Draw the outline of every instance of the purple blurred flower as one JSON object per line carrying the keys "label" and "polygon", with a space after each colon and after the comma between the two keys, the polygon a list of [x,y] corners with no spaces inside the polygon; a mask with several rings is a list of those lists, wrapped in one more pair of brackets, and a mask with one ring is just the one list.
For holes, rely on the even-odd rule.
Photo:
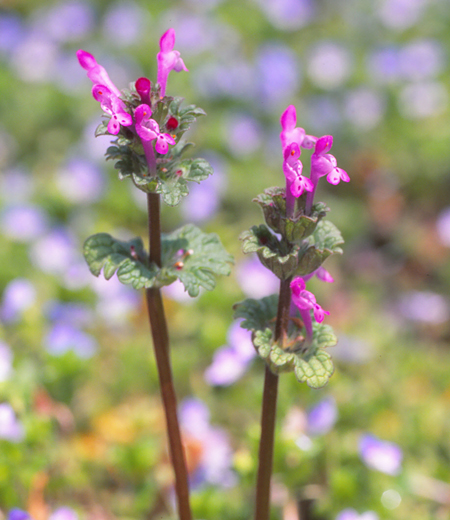
{"label": "purple blurred flower", "polygon": [[92,336],[82,331],[76,327],[70,324],[62,322],[60,323],[56,323],[49,331],[44,340],[44,345],[47,351],[51,354],[57,356],[64,355],[67,351],[72,350],[81,358],[89,358],[93,356],[97,349],[97,342]]}
{"label": "purple blurred flower", "polygon": [[3,294],[0,314],[2,319],[7,322],[13,322],[19,320],[22,314],[34,304],[36,300],[36,290],[33,284],[29,280],[22,278],[18,278],[11,281],[6,287]]}
{"label": "purple blurred flower", "polygon": [[368,511],[360,515],[358,514],[356,510],[352,508],[349,508],[342,511],[336,516],[335,520],[379,520],[378,515],[372,511]]}
{"label": "purple blurred flower", "polygon": [[245,113],[233,114],[228,118],[225,124],[226,139],[230,152],[234,155],[238,157],[249,155],[255,153],[260,147],[262,143],[262,129],[258,121],[253,117]]}
{"label": "purple blurred flower", "polygon": [[78,520],[78,516],[74,510],[68,507],[61,507],[57,509],[49,516],[48,520]]}
{"label": "purple blurred flower", "polygon": [[194,302],[195,298],[191,297],[185,289],[184,286],[180,280],[176,280],[176,281],[169,285],[162,288],[162,292],[164,296],[179,303],[186,304],[190,304]]}
{"label": "purple blurred flower", "polygon": [[337,43],[324,41],[315,45],[310,52],[307,69],[309,77],[313,84],[323,89],[333,89],[339,87],[344,84],[350,75],[352,67],[352,58],[348,50],[340,44]]}
{"label": "purple blurred flower", "polygon": [[361,364],[368,362],[373,357],[374,351],[373,346],[368,342],[359,338],[347,336],[343,334],[339,334],[339,339],[337,344],[333,350],[333,357],[342,361],[350,363]]}
{"label": "purple blurred flower", "polygon": [[13,357],[12,352],[10,348],[7,344],[0,341],[0,382],[7,380],[10,376],[12,372],[12,365]]}
{"label": "purple blurred flower", "polygon": [[69,0],[55,5],[42,15],[38,17],[34,25],[55,41],[60,42],[70,42],[83,39],[91,32],[94,26],[94,9],[90,3],[79,0]]}
{"label": "purple blurred flower", "polygon": [[358,128],[364,130],[368,130],[376,127],[383,117],[385,109],[385,103],[383,98],[377,91],[365,88],[360,88],[349,92],[348,91],[345,102],[345,112],[348,119]]}
{"label": "purple blurred flower", "polygon": [[11,169],[4,171],[0,180],[0,196],[5,204],[6,205],[13,205],[27,202],[34,190],[34,180],[31,174],[28,173],[19,167],[16,167]]}
{"label": "purple blurred flower", "polygon": [[9,511],[8,515],[7,520],[32,520],[29,514],[25,511],[15,508]]}
{"label": "purple blurred flower", "polygon": [[214,174],[198,184],[192,182],[189,187],[189,196],[183,199],[180,209],[184,219],[196,223],[200,223],[212,219],[219,209],[222,195],[225,191],[227,182],[225,167],[223,160],[216,156],[208,157],[204,157],[209,161],[214,170]]}
{"label": "purple blurred flower", "polygon": [[263,106],[270,110],[273,106],[284,102],[295,94],[300,87],[300,79],[301,81],[299,62],[298,58],[290,48],[279,43],[267,43],[260,48],[256,58],[257,84],[259,88]]}
{"label": "purple blurred flower", "polygon": [[2,403],[0,406],[0,439],[4,439],[16,443],[22,441],[25,435],[23,427],[20,421],[16,417],[15,413],[12,407],[7,403]]}
{"label": "purple blurred flower", "polygon": [[426,6],[427,0],[384,0],[380,7],[378,9],[378,14],[382,22],[386,26],[392,29],[403,30],[415,24],[419,21]]}
{"label": "purple blurred flower", "polygon": [[437,219],[436,225],[437,227],[437,232],[440,240],[443,245],[450,248],[450,207],[448,207],[442,210]]}
{"label": "purple blurred flower", "polygon": [[91,308],[85,304],[72,302],[51,301],[46,306],[45,313],[49,320],[53,322],[65,323],[70,324],[76,327],[83,327],[91,325],[93,320],[93,314]]}
{"label": "purple blurred flower", "polygon": [[320,134],[327,133],[337,128],[341,125],[342,119],[340,108],[335,99],[328,96],[314,96],[307,99],[305,110],[305,117],[308,127],[312,130],[314,134]]}
{"label": "purple blurred flower", "polygon": [[324,399],[308,411],[307,416],[307,433],[312,436],[323,435],[327,433],[332,429],[338,418],[338,410],[334,398],[329,397]]}
{"label": "purple blurred flower", "polygon": [[109,6],[108,10],[105,14],[103,21],[103,25],[102,29],[104,38],[114,45],[123,47],[131,45],[138,42],[146,28],[146,18],[147,14],[137,3],[130,1],[119,1]]}
{"label": "purple blurred flower", "polygon": [[369,468],[394,476],[399,474],[401,470],[401,466],[403,455],[401,448],[397,445],[387,441],[383,441],[370,434],[365,434],[361,436],[359,443],[359,453],[362,460]]}
{"label": "purple blurred flower", "polygon": [[406,80],[416,81],[434,77],[443,69],[444,59],[442,45],[434,40],[430,40],[420,39],[408,44],[401,50],[399,56],[401,73]]}
{"label": "purple blurred flower", "polygon": [[4,235],[12,239],[22,242],[27,242],[40,237],[47,230],[48,222],[47,216],[43,209],[37,206],[29,205],[15,205],[4,209],[1,216],[2,230]]}
{"label": "purple blurred flower", "polygon": [[22,19],[16,13],[0,13],[0,53],[7,55],[9,55],[25,37],[25,28]]}
{"label": "purple blurred flower", "polygon": [[238,320],[233,323],[228,332],[227,345],[220,348],[215,352],[212,363],[205,372],[205,379],[208,384],[215,386],[226,386],[230,385],[239,379],[246,371],[251,361],[256,355],[251,338],[251,332],[245,329],[240,326],[242,320]]}
{"label": "purple blurred flower", "polygon": [[96,165],[90,161],[80,158],[72,158],[57,174],[56,183],[61,193],[70,201],[77,204],[94,202],[100,199],[104,192],[105,182],[105,177],[101,169]]}
{"label": "purple blurred flower", "polygon": [[161,87],[161,96],[164,97],[169,73],[173,70],[179,72],[183,70],[189,72],[180,55],[179,51],[174,50],[175,40],[175,32],[173,28],[169,28],[160,38],[160,51],[157,55],[158,70],[157,81]]}
{"label": "purple blurred flower", "polygon": [[216,21],[213,22],[209,17],[184,10],[174,9],[166,12],[161,25],[171,25],[175,30],[178,44],[183,50],[183,55],[196,55],[207,50],[211,50],[216,46],[221,27]]}
{"label": "purple blurred flower", "polygon": [[16,46],[11,56],[11,62],[13,69],[19,77],[21,79],[27,82],[36,82],[40,83],[49,81],[53,76],[58,58],[59,50],[57,44],[46,35],[40,32],[31,32]]}
{"label": "purple blurred flower", "polygon": [[400,64],[400,54],[398,48],[391,46],[378,49],[369,56],[367,63],[367,69],[373,81],[380,84],[387,84],[395,82],[400,78],[401,71]]}
{"label": "purple blurred flower", "polygon": [[406,318],[413,321],[435,324],[443,323],[448,320],[450,312],[448,301],[442,295],[428,291],[410,291],[402,296],[399,301],[398,306],[401,314]]}
{"label": "purple blurred flower", "polygon": [[192,477],[192,483],[195,487],[204,484],[210,484],[225,487],[229,487],[236,484],[236,477],[231,468],[233,453],[229,441],[227,433],[222,429],[211,426],[209,422],[209,411],[205,404],[199,400],[190,398],[182,402],[180,406],[180,425],[183,432],[189,438],[194,440],[201,450],[199,463]]}
{"label": "purple blurred flower", "polygon": [[60,275],[64,274],[71,264],[77,261],[81,254],[75,239],[72,234],[63,228],[56,228],[35,243],[32,247],[30,253],[32,262],[40,269],[45,272]]}
{"label": "purple blurred flower", "polygon": [[269,270],[262,265],[256,255],[242,261],[237,265],[236,272],[236,276],[239,284],[242,290],[247,297],[258,299],[273,294],[279,290],[279,279]]}
{"label": "purple blurred flower", "polygon": [[291,31],[296,30],[309,24],[315,15],[316,5],[314,0],[257,0],[262,9],[266,15],[269,22],[279,29]]}
{"label": "purple blurred flower", "polygon": [[444,112],[448,104],[448,91],[446,87],[442,82],[420,82],[408,85],[404,88],[400,95],[399,103],[401,112],[408,118],[415,119],[419,119],[438,115]]}

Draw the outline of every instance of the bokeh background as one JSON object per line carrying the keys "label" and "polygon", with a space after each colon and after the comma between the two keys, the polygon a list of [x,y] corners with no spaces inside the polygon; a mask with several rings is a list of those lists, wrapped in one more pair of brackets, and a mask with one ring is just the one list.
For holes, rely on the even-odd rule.
{"label": "bokeh background", "polygon": [[[188,131],[197,155],[208,158],[216,169],[213,178],[192,187],[190,196],[177,208],[163,209],[165,232],[191,220],[209,232],[216,232],[237,261],[231,277],[219,281],[216,290],[191,299],[175,284],[164,293],[171,334],[173,366],[193,488],[192,501],[196,519],[243,520],[251,517],[264,366],[254,357],[246,334],[232,318],[232,304],[246,297],[260,297],[277,291],[277,282],[240,252],[239,233],[263,220],[259,208],[250,200],[268,186],[283,185],[279,117],[289,103],[297,106],[298,124],[314,135],[332,134],[338,165],[349,173],[352,182],[334,187],[322,181],[319,192],[346,241],[344,256],[326,262],[335,283],[309,282],[340,340],[331,351],[337,369],[326,388],[313,391],[288,374],[281,377],[273,489],[273,519],[298,520],[298,505],[313,504],[313,510],[302,519],[376,519],[443,520],[450,518],[450,356],[449,348],[450,146],[450,8],[447,0],[291,0],[82,1],[2,0],[0,11],[0,291],[0,518],[6,518],[13,507],[28,511],[33,520],[172,519],[173,492],[155,366],[142,294],[128,287],[91,276],[80,253],[84,239],[101,230],[119,237],[146,236],[145,197],[103,160],[109,138],[93,138],[102,113],[90,93],[91,85],[74,56],[79,47],[93,53],[120,89],[144,74],[155,81],[159,36],[169,27],[176,28],[176,46],[191,72],[170,75],[168,91],[202,107],[208,112]],[[308,153],[302,156],[307,171]]]}

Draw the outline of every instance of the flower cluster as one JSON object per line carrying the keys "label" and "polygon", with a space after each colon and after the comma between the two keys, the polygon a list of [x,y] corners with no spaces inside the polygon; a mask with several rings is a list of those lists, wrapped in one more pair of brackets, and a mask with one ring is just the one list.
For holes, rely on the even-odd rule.
{"label": "flower cluster", "polygon": [[[153,149],[149,149],[150,142],[155,141],[155,150],[162,155],[167,153],[170,145],[176,145],[175,140],[170,134],[161,132],[157,121],[151,118],[152,114],[151,101],[151,81],[143,77],[137,79],[135,83],[135,89],[142,103],[135,107],[128,103],[125,94],[118,89],[109,77],[106,71],[91,54],[83,50],[77,50],[77,57],[80,64],[87,72],[88,78],[93,82],[92,95],[100,104],[102,109],[109,117],[107,128],[109,134],[118,135],[122,127],[129,127],[131,131],[139,136],[143,144],[146,155],[153,153]],[[158,68],[158,79],[160,98],[164,98],[169,73],[173,70],[177,71],[188,70],[185,66],[179,52],[173,49],[175,42],[175,33],[174,29],[168,29],[160,39],[160,51],[157,56]],[[177,127],[178,123],[173,117],[174,121],[169,120],[166,125],[169,130]]]}
{"label": "flower cluster", "polygon": [[[306,207],[306,214],[310,213],[316,188],[320,177],[326,176],[328,182],[335,185],[342,181],[347,182],[351,179],[345,171],[337,167],[337,162],[334,156],[328,153],[333,143],[333,137],[329,135],[318,138],[307,134],[303,128],[296,127],[297,121],[296,108],[290,104],[280,118],[282,129],[280,136],[284,158],[283,169],[286,179],[286,199],[288,216],[292,216],[295,206],[295,199],[301,196],[304,191],[308,192]],[[310,178],[303,176],[303,166],[300,160],[301,148],[314,149],[311,159],[311,171]]]}

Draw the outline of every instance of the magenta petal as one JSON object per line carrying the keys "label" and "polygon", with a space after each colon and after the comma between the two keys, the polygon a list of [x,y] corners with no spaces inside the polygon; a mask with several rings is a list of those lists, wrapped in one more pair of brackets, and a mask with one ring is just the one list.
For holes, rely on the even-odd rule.
{"label": "magenta petal", "polygon": [[140,104],[136,109],[134,113],[134,114],[137,126],[138,125],[142,124],[142,121],[147,121],[150,117],[152,115],[152,111],[150,107],[149,106],[145,104]]}
{"label": "magenta petal", "polygon": [[294,105],[289,105],[285,111],[283,113],[280,119],[281,126],[284,131],[289,131],[294,129],[296,124],[297,118],[296,113],[296,109]]}
{"label": "magenta petal", "polygon": [[323,136],[317,140],[315,148],[315,154],[321,155],[322,154],[326,153],[331,149],[333,142],[333,137],[330,135],[325,135],[327,136]]}
{"label": "magenta petal", "polygon": [[334,280],[330,273],[324,268],[322,266],[318,268],[314,274],[316,275],[318,279],[325,282],[332,283],[334,282]]}
{"label": "magenta petal", "polygon": [[311,158],[311,168],[314,172],[314,174],[320,177],[327,175],[334,170],[333,166],[327,158],[320,155],[313,154]]}
{"label": "magenta petal", "polygon": [[167,142],[171,145],[175,145],[176,143],[175,139],[169,134],[163,134],[164,137]]}
{"label": "magenta petal", "polygon": [[162,154],[166,154],[168,150],[168,144],[164,138],[163,134],[159,135],[155,144],[155,148],[158,153]]}
{"label": "magenta petal", "polygon": [[350,178],[346,171],[340,168],[336,168],[336,169],[338,172],[342,181],[347,182],[351,181],[350,180]]}
{"label": "magenta petal", "polygon": [[128,126],[132,125],[132,120],[131,116],[127,113],[123,112],[119,112],[114,115],[118,118],[117,119],[122,126]]}
{"label": "magenta petal", "polygon": [[136,124],[136,130],[139,137],[145,141],[150,141],[154,139],[158,136],[155,132],[145,126]]}
{"label": "magenta petal", "polygon": [[97,65],[97,63],[93,55],[81,49],[76,52],[76,54],[79,62],[83,69],[88,70],[88,71]]}
{"label": "magenta petal", "polygon": [[300,291],[304,290],[306,286],[304,280],[300,277],[296,277],[298,278],[293,279],[291,283],[290,284],[291,291],[296,292],[296,294],[299,294]]}
{"label": "magenta petal", "polygon": [[299,146],[296,142],[292,142],[294,143],[289,144],[284,151],[284,159],[286,160],[293,159],[297,159],[300,157],[301,151]]}
{"label": "magenta petal", "polygon": [[340,176],[337,168],[334,168],[327,176],[327,180],[330,184],[335,185],[339,184],[340,180]]}
{"label": "magenta petal", "polygon": [[173,28],[170,28],[161,36],[160,41],[160,46],[161,52],[166,53],[172,51],[173,48],[175,44],[175,32]]}
{"label": "magenta petal", "polygon": [[120,129],[120,125],[115,116],[113,115],[110,120],[107,127],[108,132],[113,135],[117,135],[119,133]]}
{"label": "magenta petal", "polygon": [[314,136],[306,134],[303,139],[302,143],[302,147],[306,149],[310,149],[314,148],[315,145],[318,140],[318,138]]}
{"label": "magenta petal", "polygon": [[174,71],[179,72],[183,70],[189,72],[189,71],[185,65],[183,59],[179,57],[178,57],[173,66],[173,70],[176,70]]}
{"label": "magenta petal", "polygon": [[111,92],[107,86],[103,85],[97,84],[92,87],[92,94],[94,98],[97,101],[104,104],[105,100],[106,100],[110,102],[111,96]]}

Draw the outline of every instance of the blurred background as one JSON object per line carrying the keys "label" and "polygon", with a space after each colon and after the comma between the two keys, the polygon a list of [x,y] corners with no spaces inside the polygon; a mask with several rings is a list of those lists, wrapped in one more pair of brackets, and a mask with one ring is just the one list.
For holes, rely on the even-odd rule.
{"label": "blurred background", "polygon": [[[238,234],[263,220],[258,206],[250,201],[266,187],[283,184],[279,118],[289,103],[297,107],[298,122],[310,135],[334,135],[333,153],[351,178],[350,184],[320,185],[318,197],[330,206],[329,218],[341,229],[346,242],[344,255],[324,263],[336,281],[330,285],[313,279],[309,284],[340,339],[331,351],[337,370],[325,389],[311,390],[289,374],[281,376],[273,488],[273,519],[298,520],[300,508],[304,519],[341,520],[376,519],[443,520],[450,518],[450,353],[449,349],[450,147],[449,103],[450,8],[447,0],[284,0],[86,1],[2,0],[0,10],[0,328],[0,519],[14,507],[28,511],[34,520],[172,519],[173,492],[155,366],[142,294],[118,283],[92,277],[81,255],[83,240],[100,230],[121,238],[146,235],[145,196],[128,181],[119,181],[115,169],[102,158],[110,138],[93,138],[102,113],[90,93],[91,84],[74,56],[79,47],[94,54],[120,89],[144,74],[155,82],[159,36],[169,27],[176,28],[176,46],[190,71],[170,75],[167,92],[203,107],[208,113],[188,131],[197,155],[209,159],[215,175],[200,185],[191,186],[191,195],[177,208],[163,208],[165,232],[191,220],[208,232],[216,232],[237,261],[231,277],[219,281],[217,289],[191,300],[176,283],[164,292],[172,344],[172,359],[192,483],[195,519],[243,520],[252,516],[264,362],[255,358],[247,335],[232,318],[232,304],[247,297],[259,298],[277,291],[277,281],[241,252]],[[310,152],[304,150],[302,159],[307,173]]]}

